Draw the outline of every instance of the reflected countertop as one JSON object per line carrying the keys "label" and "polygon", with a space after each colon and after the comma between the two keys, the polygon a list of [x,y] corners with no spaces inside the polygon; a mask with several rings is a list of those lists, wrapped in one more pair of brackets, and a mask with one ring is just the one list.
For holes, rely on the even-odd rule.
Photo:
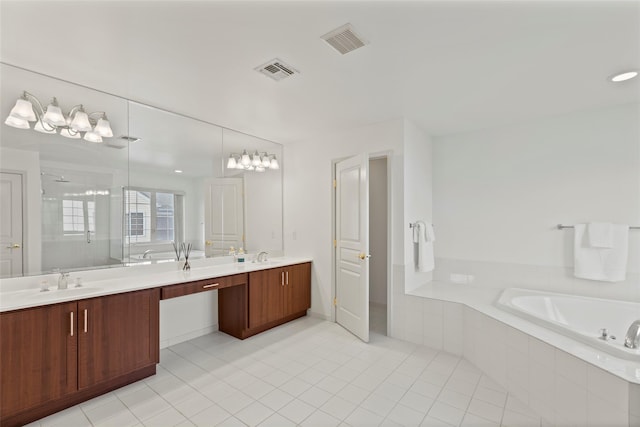
{"label": "reflected countertop", "polygon": [[[83,279],[81,287],[75,287],[74,276],[69,280],[68,289],[58,290],[56,280],[49,280],[49,292],[42,292],[36,287],[18,291],[0,292],[0,312],[4,312],[21,309],[77,300],[183,283],[249,272],[298,264],[313,261],[310,257],[281,257],[258,263],[253,262],[208,263],[193,263],[190,271],[182,271],[183,261],[141,267],[143,268],[131,267],[114,269],[101,276],[88,271]],[[40,279],[50,276],[33,276],[33,281],[38,284]],[[81,275],[73,273],[77,278]]]}

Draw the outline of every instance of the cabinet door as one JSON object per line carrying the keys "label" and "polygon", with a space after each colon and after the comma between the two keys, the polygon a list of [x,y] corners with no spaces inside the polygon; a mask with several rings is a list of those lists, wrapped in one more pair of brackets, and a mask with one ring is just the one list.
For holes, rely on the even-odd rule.
{"label": "cabinet door", "polygon": [[77,319],[76,302],[71,302],[0,314],[0,419],[61,397],[77,389]]}
{"label": "cabinet door", "polygon": [[259,271],[251,272],[249,278],[249,329],[254,328],[282,318],[284,313],[283,300],[284,276],[284,270],[279,268]]}
{"label": "cabinet door", "polygon": [[127,374],[138,369],[158,363],[159,353],[159,289],[145,290],[78,301],[78,386],[82,389]]}
{"label": "cabinet door", "polygon": [[311,292],[311,274],[310,263],[306,263],[290,266],[284,268],[285,272],[284,300],[285,308],[284,315],[286,316],[304,311],[310,308],[311,304],[311,300],[310,296]]}

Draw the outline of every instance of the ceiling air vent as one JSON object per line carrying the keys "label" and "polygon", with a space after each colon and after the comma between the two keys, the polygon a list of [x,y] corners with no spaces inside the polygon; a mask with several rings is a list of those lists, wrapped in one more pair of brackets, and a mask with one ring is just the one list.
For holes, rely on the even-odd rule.
{"label": "ceiling air vent", "polygon": [[348,23],[320,37],[327,42],[333,48],[343,55],[366,45],[368,42],[357,35],[352,25]]}
{"label": "ceiling air vent", "polygon": [[255,70],[272,79],[278,81],[291,76],[295,74],[299,74],[299,71],[290,66],[286,64],[282,61],[276,58],[260,66],[255,68]]}

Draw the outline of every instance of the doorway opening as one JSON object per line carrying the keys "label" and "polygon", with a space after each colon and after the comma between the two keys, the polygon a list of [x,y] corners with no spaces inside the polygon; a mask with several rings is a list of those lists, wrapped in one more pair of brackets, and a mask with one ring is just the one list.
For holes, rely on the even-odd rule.
{"label": "doorway opening", "polygon": [[369,253],[371,254],[370,263],[369,288],[369,324],[370,332],[387,335],[388,301],[388,235],[387,231],[388,217],[388,191],[387,158],[383,157],[369,158]]}
{"label": "doorway opening", "polygon": [[334,190],[333,205],[334,254],[332,266],[333,278],[333,310],[332,319],[365,342],[369,342],[370,332],[379,335],[388,335],[392,329],[392,295],[391,251],[388,247],[391,243],[391,194],[390,151],[373,154],[364,153],[333,161]]}

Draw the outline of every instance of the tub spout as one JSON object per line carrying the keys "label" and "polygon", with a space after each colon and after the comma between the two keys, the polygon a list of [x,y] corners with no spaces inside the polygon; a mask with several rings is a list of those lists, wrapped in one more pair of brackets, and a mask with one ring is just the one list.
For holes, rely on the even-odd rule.
{"label": "tub spout", "polygon": [[633,349],[637,349],[640,345],[640,319],[633,322],[629,328],[626,335],[624,345],[629,348]]}

